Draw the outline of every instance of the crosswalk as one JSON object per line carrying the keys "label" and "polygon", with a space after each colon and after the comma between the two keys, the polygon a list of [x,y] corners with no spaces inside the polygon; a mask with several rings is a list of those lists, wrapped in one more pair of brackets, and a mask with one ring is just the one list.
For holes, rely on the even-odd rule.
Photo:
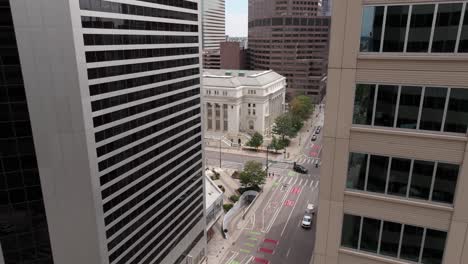
{"label": "crosswalk", "polygon": [[297,157],[293,160],[296,162],[300,164],[315,164],[316,161],[320,162],[320,159],[318,158],[308,157],[304,155]]}
{"label": "crosswalk", "polygon": [[319,182],[319,180],[310,179],[306,179],[295,177],[293,177],[281,176],[276,182],[280,184],[284,184],[298,186],[302,186],[315,189],[316,188],[318,188]]}

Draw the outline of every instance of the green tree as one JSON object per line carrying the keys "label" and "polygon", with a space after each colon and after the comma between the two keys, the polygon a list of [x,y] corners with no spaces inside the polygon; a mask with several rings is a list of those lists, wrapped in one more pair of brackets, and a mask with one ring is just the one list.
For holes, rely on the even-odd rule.
{"label": "green tree", "polygon": [[303,95],[301,95],[294,98],[291,103],[291,113],[296,116],[300,117],[302,120],[306,120],[309,117],[313,110],[314,105],[310,97]]}
{"label": "green tree", "polygon": [[240,174],[240,182],[242,186],[247,187],[252,187],[254,186],[259,187],[259,186],[264,184],[266,180],[266,172],[262,167],[262,163],[255,161],[247,161],[245,164],[244,169]]}
{"label": "green tree", "polygon": [[256,132],[255,132],[250,140],[247,142],[247,146],[254,147],[257,149],[263,144],[263,137],[260,133]]}
{"label": "green tree", "polygon": [[298,131],[293,125],[293,121],[290,114],[284,114],[279,116],[275,119],[275,122],[272,129],[273,133],[280,136],[283,141],[285,137],[289,137],[292,138],[296,136]]}
{"label": "green tree", "polygon": [[273,135],[272,140],[268,147],[270,149],[272,149],[276,152],[281,149],[280,146],[278,139],[274,136]]}
{"label": "green tree", "polygon": [[302,118],[298,116],[291,113],[289,113],[288,116],[290,120],[291,125],[295,133],[294,137],[298,133],[303,126],[304,125],[303,120],[304,119],[300,119]]}

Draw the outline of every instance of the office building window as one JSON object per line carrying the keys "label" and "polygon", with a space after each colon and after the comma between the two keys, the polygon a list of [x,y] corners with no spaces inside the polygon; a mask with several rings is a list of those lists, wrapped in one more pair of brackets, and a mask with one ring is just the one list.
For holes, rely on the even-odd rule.
{"label": "office building window", "polygon": [[359,84],[356,86],[355,99],[354,108],[353,123],[355,124],[368,125],[372,125],[373,113],[373,107],[374,103],[375,89],[376,85]]}
{"label": "office building window", "polygon": [[439,4],[437,13],[432,46],[432,52],[454,52],[455,48],[459,25],[460,20],[461,16],[462,3],[449,3],[447,4]]}
{"label": "office building window", "polygon": [[[353,124],[360,125],[382,126],[409,129],[459,133],[466,134],[468,125],[468,90],[460,88],[432,87],[402,86],[401,87],[389,85],[357,84],[356,87],[353,120]],[[377,94],[377,98],[373,97]]]}
{"label": "office building window", "polygon": [[447,233],[444,231],[437,230],[411,225],[358,216],[344,213],[341,240],[341,246],[345,248],[352,249],[366,253],[374,254],[394,259],[409,260],[417,263],[432,264],[441,264],[443,258]]}
{"label": "office building window", "polygon": [[387,6],[385,34],[384,36],[383,51],[386,52],[403,52],[405,39],[408,16],[409,6]]}
{"label": "office building window", "polygon": [[384,6],[377,7],[373,6],[372,7],[368,6],[369,7],[364,7],[362,18],[361,35],[361,41],[360,50],[368,52],[376,52],[380,50],[380,46],[381,40],[382,30],[384,14]]}
{"label": "office building window", "polygon": [[433,21],[434,11],[435,5],[414,5],[412,8],[410,25],[409,28],[407,47],[407,52],[427,52],[429,45],[432,26]]}
{"label": "office building window", "polygon": [[352,152],[349,157],[348,174],[345,188],[378,193],[406,198],[422,199],[423,200],[449,204],[453,203],[459,171],[459,165],[430,161],[414,160],[396,157],[391,157]]}
{"label": "office building window", "polygon": [[[406,52],[410,53],[419,52],[445,53],[468,52],[468,32],[466,19],[460,27],[461,19],[468,14],[461,14],[464,3],[449,3],[427,4],[416,3],[411,5],[365,6],[363,12],[361,24],[361,37],[360,52]],[[457,39],[459,30],[461,30],[461,37]],[[458,44],[458,51],[455,50]],[[408,20],[409,13],[411,16]]]}

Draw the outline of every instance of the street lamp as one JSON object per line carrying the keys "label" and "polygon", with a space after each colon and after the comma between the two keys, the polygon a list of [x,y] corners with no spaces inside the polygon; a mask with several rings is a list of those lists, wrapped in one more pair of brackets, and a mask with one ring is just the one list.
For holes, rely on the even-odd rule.
{"label": "street lamp", "polygon": [[267,146],[266,159],[266,173],[268,177],[268,165],[269,161],[268,160],[269,146]]}
{"label": "street lamp", "polygon": [[221,153],[222,153],[221,148],[221,142],[222,138],[220,136],[219,141],[219,158],[220,168],[222,168],[222,164]]}

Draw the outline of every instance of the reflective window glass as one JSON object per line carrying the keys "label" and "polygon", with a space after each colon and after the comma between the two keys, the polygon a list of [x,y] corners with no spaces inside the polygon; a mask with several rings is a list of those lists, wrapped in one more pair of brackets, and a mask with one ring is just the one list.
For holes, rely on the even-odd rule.
{"label": "reflective window glass", "polygon": [[413,5],[412,9],[410,25],[408,36],[407,45],[407,52],[427,52],[428,50],[433,20],[435,5]]}
{"label": "reflective window glass", "polygon": [[417,121],[419,113],[420,104],[422,88],[420,87],[406,86],[402,86],[401,89],[399,105],[397,123],[397,127],[401,128],[416,129],[417,127]]}
{"label": "reflective window glass", "polygon": [[440,202],[452,203],[454,197],[459,171],[459,167],[458,165],[442,163],[438,163],[436,173],[433,191],[432,196],[432,200]]}
{"label": "reflective window glass", "polygon": [[389,194],[402,196],[406,196],[409,176],[411,167],[411,160],[407,159],[396,158],[392,158],[391,164],[391,168],[389,177],[388,188],[387,193]]}
{"label": "reflective window glass", "polygon": [[464,19],[461,34],[460,38],[458,51],[461,52],[468,52],[468,8],[466,8],[464,16]]}
{"label": "reflective window glass", "polygon": [[367,159],[368,155],[366,154],[354,153],[350,153],[349,161],[348,174],[346,186],[348,188],[362,190],[364,189],[365,175],[366,175]]}
{"label": "reflective window glass", "polygon": [[372,7],[368,6],[363,9],[362,21],[361,30],[361,38],[360,51],[369,52],[379,52],[380,48],[382,29],[384,10],[383,6],[376,7]]}
{"label": "reflective window glass", "polygon": [[447,92],[447,88],[426,87],[425,92],[422,112],[419,129],[426,130],[440,131],[441,127],[446,98]]}
{"label": "reflective window glass", "polygon": [[408,260],[417,262],[419,259],[420,251],[422,240],[423,232],[423,228],[407,225],[405,225],[403,235],[400,256],[400,258]]}
{"label": "reflective window glass", "polygon": [[457,37],[460,19],[461,15],[462,3],[450,3],[446,4],[439,4],[437,14],[432,46],[432,52],[455,52],[455,45]]}
{"label": "reflective window glass", "polygon": [[468,89],[452,88],[450,92],[450,98],[447,112],[444,131],[448,132],[465,133],[467,132],[468,124]]}
{"label": "reflective window glass", "polygon": [[376,105],[374,125],[379,126],[393,127],[394,120],[395,116],[395,112],[396,104],[398,93],[398,86],[386,85],[379,85],[378,90],[377,102]]}
{"label": "reflective window glass", "polygon": [[380,245],[380,254],[388,256],[397,257],[400,238],[402,225],[398,223],[389,222],[385,221],[383,225],[382,234]]}
{"label": "reflective window glass", "polygon": [[442,231],[427,229],[426,232],[425,240],[422,258],[422,263],[427,264],[441,264],[443,258],[444,252],[447,233]]}
{"label": "reflective window glass", "polygon": [[361,233],[361,237],[360,250],[377,253],[375,252],[377,252],[380,229],[381,221],[379,220],[364,217],[363,222]]}
{"label": "reflective window glass", "polygon": [[371,155],[370,160],[368,178],[367,187],[367,191],[377,192],[384,193],[385,189],[387,174],[389,158],[384,156]]}
{"label": "reflective window glass", "polygon": [[353,122],[354,124],[371,125],[372,123],[372,117],[374,100],[375,92],[375,85],[362,84],[358,84],[356,87],[355,98],[354,109]]}
{"label": "reflective window glass", "polygon": [[410,189],[409,196],[413,198],[429,199],[429,195],[430,191],[434,166],[434,162],[420,161],[416,160],[414,162],[412,175]]}
{"label": "reflective window glass", "polygon": [[409,6],[387,6],[387,12],[385,26],[385,30],[383,46],[383,52],[403,52],[406,31],[408,16]]}
{"label": "reflective window glass", "polygon": [[357,249],[358,245],[359,235],[360,224],[361,218],[362,217],[350,215],[345,214],[344,216],[342,228],[342,233],[341,244],[342,246]]}

